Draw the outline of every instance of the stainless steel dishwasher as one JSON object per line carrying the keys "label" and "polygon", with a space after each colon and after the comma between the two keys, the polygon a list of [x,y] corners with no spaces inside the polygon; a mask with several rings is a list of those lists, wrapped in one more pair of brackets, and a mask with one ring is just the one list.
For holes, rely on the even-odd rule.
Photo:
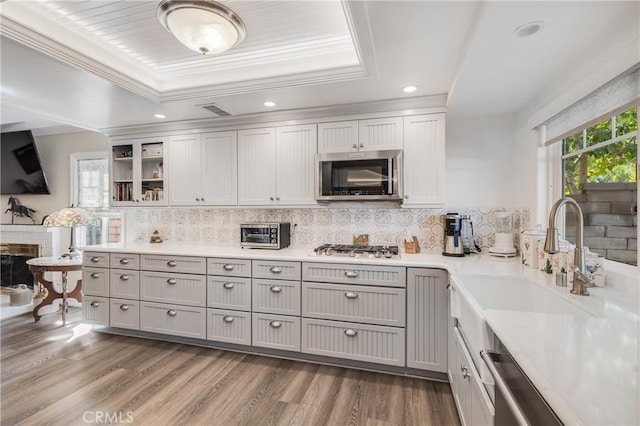
{"label": "stainless steel dishwasher", "polygon": [[562,425],[562,423],[512,357],[499,340],[497,344],[498,351],[481,351],[481,355],[495,381],[495,426],[532,425]]}

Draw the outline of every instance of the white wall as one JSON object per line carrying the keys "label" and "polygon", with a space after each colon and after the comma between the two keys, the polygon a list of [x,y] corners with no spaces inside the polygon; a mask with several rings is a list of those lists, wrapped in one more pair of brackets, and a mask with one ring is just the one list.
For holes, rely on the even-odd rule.
{"label": "white wall", "polygon": [[[36,145],[41,161],[43,170],[49,184],[50,194],[22,194],[16,195],[21,204],[36,210],[35,217],[37,223],[41,223],[43,217],[53,212],[68,206],[70,202],[70,153],[83,152],[105,151],[109,149],[108,138],[98,133],[83,131],[71,133],[38,136],[34,136]],[[11,214],[3,212],[8,208],[7,204],[9,195],[1,195],[0,201],[3,205],[1,223],[11,223]],[[69,241],[69,235],[67,230],[63,230],[60,239],[62,252],[66,251]],[[26,218],[15,218],[15,224],[31,224],[30,220]]]}
{"label": "white wall", "polygon": [[528,189],[522,187],[523,179],[520,173],[520,160],[517,155],[514,115],[494,115],[492,116],[466,117],[447,117],[446,134],[446,205],[451,207],[462,206],[470,206],[481,208],[500,206],[505,207],[521,207],[525,199],[520,194]]}

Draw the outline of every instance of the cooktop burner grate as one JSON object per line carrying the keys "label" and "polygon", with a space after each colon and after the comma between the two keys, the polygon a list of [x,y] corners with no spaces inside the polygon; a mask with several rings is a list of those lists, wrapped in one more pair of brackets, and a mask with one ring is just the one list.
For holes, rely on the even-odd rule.
{"label": "cooktop burner grate", "polygon": [[399,258],[399,247],[394,245],[390,246],[377,245],[371,246],[362,246],[343,244],[322,244],[314,249],[314,253],[317,255],[330,256],[332,255],[358,257],[383,258]]}

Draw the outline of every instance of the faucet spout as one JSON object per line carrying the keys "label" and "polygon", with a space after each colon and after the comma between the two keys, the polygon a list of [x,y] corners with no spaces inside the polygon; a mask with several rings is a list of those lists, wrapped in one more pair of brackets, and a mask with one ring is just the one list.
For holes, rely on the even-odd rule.
{"label": "faucet spout", "polygon": [[593,287],[593,281],[586,276],[585,265],[585,258],[583,234],[584,228],[584,221],[582,212],[580,207],[576,201],[570,198],[564,197],[556,201],[550,211],[549,220],[544,248],[544,251],[550,254],[556,254],[559,250],[558,234],[556,226],[556,222],[558,211],[562,206],[567,205],[571,208],[576,218],[576,245],[574,255],[574,260],[575,270],[572,288],[570,292],[577,295],[589,295],[587,287]]}

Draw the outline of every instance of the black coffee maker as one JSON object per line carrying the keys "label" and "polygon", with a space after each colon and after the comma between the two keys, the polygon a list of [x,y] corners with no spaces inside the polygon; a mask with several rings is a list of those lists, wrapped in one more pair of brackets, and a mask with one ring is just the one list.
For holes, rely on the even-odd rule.
{"label": "black coffee maker", "polygon": [[453,211],[441,216],[444,221],[444,229],[443,256],[461,257],[465,257],[463,242],[461,234],[462,232],[462,217]]}

